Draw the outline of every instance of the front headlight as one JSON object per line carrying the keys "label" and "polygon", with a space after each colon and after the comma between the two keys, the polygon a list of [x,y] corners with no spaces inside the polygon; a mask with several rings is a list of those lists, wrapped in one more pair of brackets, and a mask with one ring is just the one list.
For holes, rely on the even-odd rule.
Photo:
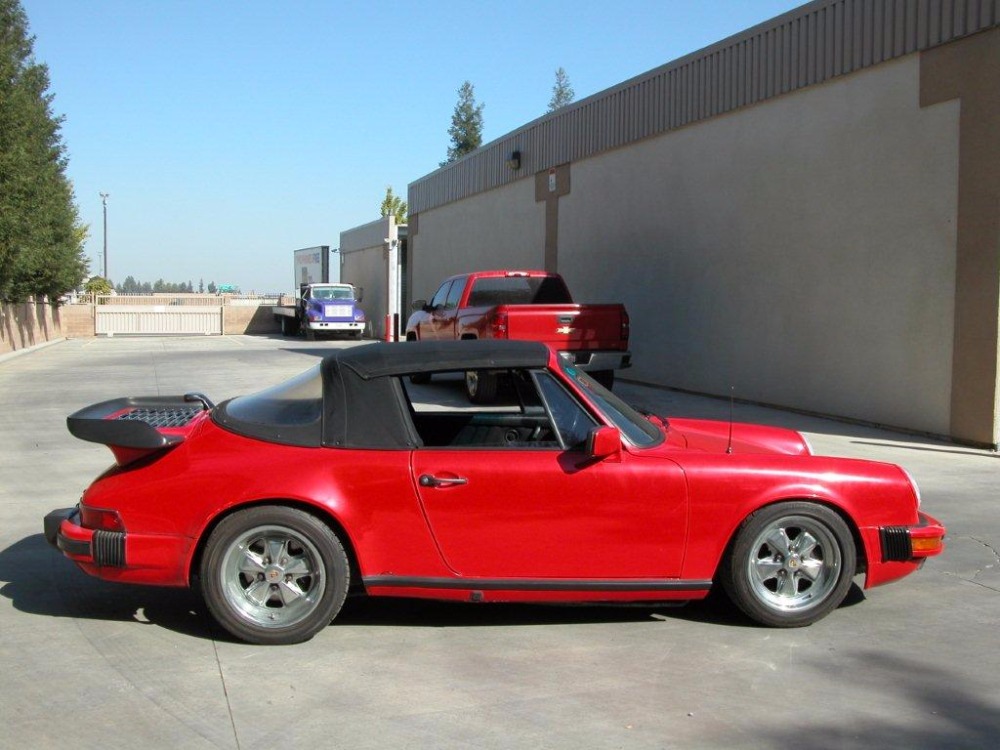
{"label": "front headlight", "polygon": [[921,492],[918,484],[912,475],[904,468],[900,467],[903,472],[911,484],[915,493],[917,501],[917,507],[920,508],[922,503]]}

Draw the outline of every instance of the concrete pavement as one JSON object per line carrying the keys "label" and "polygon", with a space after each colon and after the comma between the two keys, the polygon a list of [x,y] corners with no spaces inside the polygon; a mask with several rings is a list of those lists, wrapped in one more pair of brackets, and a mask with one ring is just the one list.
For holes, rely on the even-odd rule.
{"label": "concrete pavement", "polygon": [[[804,431],[817,452],[897,462],[918,478],[926,508],[949,526],[948,550],[907,580],[863,593],[855,587],[844,607],[810,628],[782,631],[752,627],[722,602],[712,600],[678,609],[447,604],[401,600],[350,600],[335,623],[307,644],[275,649],[233,643],[218,630],[193,592],[108,584],[88,577],[47,546],[40,532],[43,514],[73,504],[87,484],[111,462],[107,448],[73,439],[65,428],[65,415],[87,404],[117,396],[204,392],[216,401],[273,384],[308,367],[326,348],[350,344],[239,337],[74,339],[0,363],[0,658],[0,747],[205,748],[679,748],[979,748],[1000,746],[1000,656],[996,651],[1000,610],[1000,459],[993,453],[838,422],[737,404],[736,419],[789,426]],[[615,390],[633,403],[662,413],[728,419],[729,403],[620,382]]]}

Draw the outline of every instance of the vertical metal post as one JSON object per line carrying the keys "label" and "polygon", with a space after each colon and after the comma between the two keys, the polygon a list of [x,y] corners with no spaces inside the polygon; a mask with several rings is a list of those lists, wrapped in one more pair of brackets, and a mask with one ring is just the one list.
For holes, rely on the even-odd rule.
{"label": "vertical metal post", "polygon": [[101,192],[100,197],[102,198],[103,214],[103,279],[108,280],[107,246],[107,199],[110,194]]}

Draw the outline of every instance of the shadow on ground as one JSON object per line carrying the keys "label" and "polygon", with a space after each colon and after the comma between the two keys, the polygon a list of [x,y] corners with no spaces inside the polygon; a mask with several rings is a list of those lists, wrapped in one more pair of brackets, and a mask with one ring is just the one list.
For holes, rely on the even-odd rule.
{"label": "shadow on ground", "polygon": [[[198,638],[230,640],[209,615],[198,592],[187,589],[119,584],[90,577],[48,545],[41,533],[24,538],[0,553],[0,594],[10,600],[18,611],[40,616],[152,624]],[[732,607],[722,594],[714,594],[704,601],[691,602],[685,606],[658,604],[610,605],[480,604],[413,599],[350,597],[334,624],[411,627],[448,627],[561,625],[676,620],[696,622],[723,627],[756,627]],[[865,595],[854,585],[844,606],[862,601]]]}

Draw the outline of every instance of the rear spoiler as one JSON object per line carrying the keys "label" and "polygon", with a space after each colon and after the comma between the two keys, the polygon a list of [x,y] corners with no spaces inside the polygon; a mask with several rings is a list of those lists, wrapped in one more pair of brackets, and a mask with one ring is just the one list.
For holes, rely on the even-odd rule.
{"label": "rear spoiler", "polygon": [[149,454],[176,446],[185,440],[188,425],[202,412],[214,408],[214,404],[201,394],[190,393],[182,396],[150,397],[128,397],[101,402],[84,408],[67,417],[67,427],[72,435],[83,440],[107,445],[112,450],[119,465],[124,465]]}

